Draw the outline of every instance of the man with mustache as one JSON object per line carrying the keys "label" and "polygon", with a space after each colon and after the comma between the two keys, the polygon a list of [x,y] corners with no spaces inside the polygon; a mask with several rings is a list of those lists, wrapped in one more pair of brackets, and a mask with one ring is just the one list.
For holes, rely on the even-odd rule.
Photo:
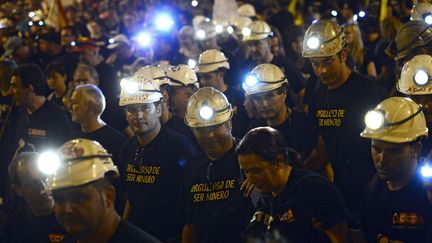
{"label": "man with mustache", "polygon": [[[110,154],[96,141],[85,139],[75,139],[67,142],[60,147],[57,152],[59,168],[52,168],[53,173],[48,176],[48,188],[52,191],[55,202],[55,213],[57,220],[67,232],[66,237],[61,241],[67,243],[78,242],[82,243],[89,242],[98,242],[102,243],[109,242],[142,242],[155,243],[160,242],[151,235],[128,222],[121,219],[120,215],[116,211],[114,206],[116,191],[111,182],[114,178],[119,177],[118,167],[114,165]],[[45,165],[53,165],[54,161],[45,161]],[[38,167],[43,168],[48,169],[44,166]]]}
{"label": "man with mustache", "polygon": [[13,213],[9,216],[4,228],[5,242],[60,242],[64,237],[64,230],[56,221],[54,213],[54,200],[51,193],[48,189],[46,182],[46,176],[37,168],[37,161],[40,154],[36,152],[23,152],[15,157],[9,165],[8,170],[10,182],[13,190],[18,196],[23,198],[26,204],[26,207]]}
{"label": "man with mustache", "polygon": [[128,205],[125,210],[125,214],[130,222],[147,231],[158,238],[166,242],[173,241],[181,235],[181,220],[176,214],[179,207],[179,193],[185,166],[195,152],[190,141],[182,135],[161,124],[162,107],[163,97],[159,86],[162,80],[167,77],[152,68],[147,67],[137,71],[134,76],[125,81],[120,96],[120,106],[124,107],[126,118],[134,135],[122,148],[120,155],[122,167],[120,171],[124,174],[122,179],[125,193],[128,200]]}
{"label": "man with mustache", "polygon": [[377,172],[370,182],[365,192],[365,202],[363,206],[362,219],[363,231],[368,242],[425,242],[428,227],[430,227],[432,220],[432,210],[422,178],[425,174],[422,168],[420,158],[423,140],[427,138],[428,132],[424,115],[420,106],[409,98],[397,97],[391,97],[378,104],[375,109],[368,112],[365,117],[366,126],[360,136],[371,139],[371,153]]}
{"label": "man with mustache", "polygon": [[231,134],[231,121],[234,111],[226,96],[222,92],[210,87],[201,88],[190,97],[185,118],[186,124],[190,127],[203,151],[196,159],[189,164],[185,177],[184,199],[185,207],[184,219],[185,223],[182,236],[182,243],[197,242],[240,242],[240,234],[246,227],[249,217],[250,201],[240,192],[240,185],[241,175],[235,151],[237,141]]}
{"label": "man with mustache", "polygon": [[311,121],[303,111],[294,110],[288,107],[286,103],[286,99],[288,95],[289,83],[285,75],[280,68],[272,64],[260,64],[253,69],[246,77],[243,86],[246,95],[252,100],[253,104],[261,117],[253,121],[249,127],[252,128],[263,126],[270,126],[280,131],[283,135],[288,145],[301,153],[303,159],[307,158],[312,150],[316,142],[316,136],[313,132],[313,126]]}

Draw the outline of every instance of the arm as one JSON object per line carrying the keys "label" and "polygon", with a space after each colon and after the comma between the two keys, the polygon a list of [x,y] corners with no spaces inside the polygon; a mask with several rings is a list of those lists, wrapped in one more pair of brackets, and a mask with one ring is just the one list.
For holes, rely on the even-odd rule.
{"label": "arm", "polygon": [[328,162],[328,158],[326,152],[324,142],[322,136],[323,135],[318,135],[318,141],[316,146],[313,150],[310,155],[304,162],[304,166],[308,169],[315,171],[322,170]]}
{"label": "arm", "polygon": [[343,243],[348,242],[348,227],[346,222],[341,222],[326,230],[325,233],[332,243]]}
{"label": "arm", "polygon": [[367,72],[368,76],[374,77],[376,78],[377,76],[376,69],[375,65],[373,61],[372,61],[368,63],[367,66]]}
{"label": "arm", "polygon": [[197,238],[194,226],[191,224],[185,224],[183,228],[182,235],[181,243],[195,243],[197,242]]}

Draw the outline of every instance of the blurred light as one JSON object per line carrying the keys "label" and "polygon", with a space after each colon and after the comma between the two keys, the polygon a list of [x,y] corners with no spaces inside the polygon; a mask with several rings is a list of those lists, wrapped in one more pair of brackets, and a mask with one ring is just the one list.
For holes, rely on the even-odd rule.
{"label": "blurred light", "polygon": [[216,33],[222,33],[223,31],[223,26],[221,25],[216,25],[215,29]]}
{"label": "blurred light", "polygon": [[359,11],[358,16],[361,18],[365,17],[366,13],[363,11]]}
{"label": "blurred light", "polygon": [[428,165],[430,164],[426,164],[422,166],[421,169],[421,175],[426,178],[428,178],[432,177],[432,167],[430,166]]}
{"label": "blurred light", "polygon": [[312,22],[313,25],[315,23],[319,20],[316,19],[315,18]]}
{"label": "blurred light", "polygon": [[191,4],[193,7],[197,7],[198,5],[198,1],[194,0],[191,2]]}
{"label": "blurred light", "polygon": [[385,120],[384,115],[380,112],[376,110],[371,110],[370,112],[369,110],[365,116],[364,121],[367,127],[373,130],[376,130],[382,127],[383,127]]}
{"label": "blurred light", "polygon": [[43,26],[44,24],[44,23],[41,19],[38,23],[39,26]]}
{"label": "blurred light", "polygon": [[251,33],[251,29],[247,27],[246,27],[242,29],[242,35],[245,36],[249,36]]}
{"label": "blurred light", "polygon": [[197,31],[196,34],[197,38],[200,39],[204,39],[206,35],[205,31],[201,29]]}
{"label": "blurred light", "polygon": [[28,16],[31,18],[35,17],[36,13],[35,15],[35,12],[31,11],[32,12],[29,12]]}
{"label": "blurred light", "polygon": [[358,15],[356,13],[353,17],[353,21],[356,22],[358,19]]}
{"label": "blurred light", "polygon": [[230,34],[231,34],[235,31],[234,30],[232,26],[228,26],[227,28],[227,32]]}
{"label": "blurred light", "polygon": [[251,87],[255,86],[258,82],[258,80],[256,76],[252,75],[248,75],[245,80],[245,84],[250,87]]}
{"label": "blurred light", "polygon": [[73,41],[69,44],[72,46],[76,46],[76,42],[74,41]]}
{"label": "blurred light", "polygon": [[33,22],[31,21],[29,21],[28,24],[29,26],[33,26]]}
{"label": "blurred light", "polygon": [[120,87],[123,88],[124,88],[124,85],[129,81],[125,78],[122,78],[120,82]]}
{"label": "blurred light", "polygon": [[107,41],[111,44],[115,43],[115,40],[112,38],[111,38]]}
{"label": "blurred light", "polygon": [[161,14],[156,17],[156,25],[157,29],[161,30],[162,31],[169,31],[174,24],[174,20],[167,14]]}
{"label": "blurred light", "polygon": [[429,79],[429,77],[427,73],[424,69],[421,69],[417,70],[414,76],[414,81],[417,85],[422,86],[426,85],[428,83]]}
{"label": "blurred light", "polygon": [[206,17],[208,18],[205,18],[205,22],[210,22],[211,21],[210,18]]}
{"label": "blurred light", "polygon": [[431,14],[429,15],[428,15],[424,18],[425,22],[429,25],[432,25],[432,14]]}
{"label": "blurred light", "polygon": [[202,106],[199,110],[199,115],[202,119],[207,120],[208,120],[213,116],[214,112],[212,108],[206,105]]}
{"label": "blurred light", "polygon": [[138,84],[136,82],[132,81],[127,81],[124,86],[125,90],[128,94],[136,94],[134,93],[138,92],[139,88]]}
{"label": "blurred light", "polygon": [[332,16],[336,17],[338,14],[336,10],[332,10],[331,13]]}
{"label": "blurred light", "polygon": [[152,42],[152,38],[150,34],[147,32],[141,32],[136,36],[136,40],[140,46],[145,47],[146,47],[150,46]]}
{"label": "blurred light", "polygon": [[192,69],[194,69],[196,66],[196,61],[193,59],[189,59],[188,62],[188,66]]}
{"label": "blurred light", "polygon": [[53,174],[57,171],[60,166],[61,161],[60,160],[60,159],[56,153],[52,151],[47,151],[42,153],[41,153],[38,159],[37,164],[38,168],[42,173],[47,174]]}
{"label": "blurred light", "polygon": [[320,43],[319,39],[316,37],[310,37],[307,41],[306,43],[307,47],[313,49],[317,49],[319,47]]}

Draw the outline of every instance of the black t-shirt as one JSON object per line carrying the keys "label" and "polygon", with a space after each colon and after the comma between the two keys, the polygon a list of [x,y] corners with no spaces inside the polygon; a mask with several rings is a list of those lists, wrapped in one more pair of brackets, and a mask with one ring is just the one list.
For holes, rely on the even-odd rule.
{"label": "black t-shirt", "polygon": [[4,231],[5,235],[4,242],[11,243],[26,243],[30,242],[47,243],[57,243],[62,241],[65,235],[65,232],[61,226],[57,222],[54,213],[41,217],[36,217],[28,210],[23,210],[15,213],[9,216],[6,222]]}
{"label": "black t-shirt", "polygon": [[190,142],[182,135],[166,127],[162,126],[158,135],[148,144],[144,146],[140,145],[136,136],[130,139],[122,148],[121,156],[122,168],[120,169],[124,186],[123,186],[131,208],[128,220],[140,228],[144,229],[156,237],[164,241],[177,237],[180,234],[182,225],[180,219],[175,216],[179,206],[179,197],[184,170],[186,165],[195,152]]}
{"label": "black t-shirt", "polygon": [[185,222],[194,226],[197,236],[199,242],[211,243],[212,242],[239,242],[241,232],[247,226],[252,205],[240,190],[241,175],[239,165],[235,151],[235,145],[231,150],[215,161],[211,161],[204,153],[189,164],[185,178],[185,190],[184,194],[185,212],[184,211]]}
{"label": "black t-shirt", "polygon": [[57,105],[47,100],[46,100],[42,106],[36,111],[29,115],[28,115],[27,111],[22,110],[20,118],[19,128],[19,138],[22,138],[28,144],[32,144],[38,152],[42,152],[46,149],[50,149],[57,148],[69,139],[71,138],[73,132],[72,129],[72,123],[64,110]]}
{"label": "black t-shirt", "polygon": [[244,99],[244,93],[236,87],[228,87],[228,88],[224,93],[231,105],[234,110],[234,115],[232,119],[232,133],[234,137],[242,137],[246,134],[247,130],[247,126],[250,122],[250,120],[245,109],[243,105]]}
{"label": "black t-shirt", "polygon": [[[302,156],[302,160],[306,159],[309,155],[315,146],[317,141],[317,136],[314,132],[312,120],[308,118],[308,117],[304,112],[293,110],[289,115],[287,119],[281,124],[277,126],[272,127],[276,129],[281,132],[284,137],[286,143],[288,147],[292,148],[299,152]],[[249,129],[262,126],[269,126],[264,118],[260,118],[255,120],[249,125]]]}
{"label": "black t-shirt", "polygon": [[[145,243],[162,243],[160,241],[148,233],[128,222],[121,220],[116,230],[110,238],[106,243],[130,243],[134,242]],[[74,243],[79,242],[72,237],[68,235],[61,243]]]}
{"label": "black t-shirt", "polygon": [[409,184],[402,189],[397,191],[390,191],[387,187],[386,182],[379,179],[378,176],[374,176],[367,188],[365,195],[365,199],[364,210],[362,214],[362,227],[365,235],[368,242],[425,242],[428,227],[431,227],[432,213],[432,207],[427,198],[426,192],[423,186],[421,176],[417,174]]}
{"label": "black t-shirt", "polygon": [[262,194],[256,189],[252,195],[252,200],[256,208],[265,212],[275,217],[275,221],[271,226],[272,229],[278,229],[282,235],[294,242],[330,242],[324,233],[315,229],[312,224],[314,219],[318,220],[322,224],[322,228],[326,230],[334,226],[339,223],[343,223],[346,219],[342,197],[336,187],[332,185],[323,177],[310,171],[297,169],[293,168],[289,176],[287,184],[283,192],[279,196],[274,197],[270,194]]}
{"label": "black t-shirt", "polygon": [[[361,138],[359,134],[364,130],[364,116],[368,110],[372,109],[381,101],[385,98],[385,93],[384,89],[365,76],[360,75],[356,72],[352,72],[347,81],[342,85],[335,89],[329,89],[324,84],[320,86],[310,106],[309,113],[315,124],[318,133],[323,136],[325,147],[331,163],[334,173],[335,184],[342,189],[346,180],[354,179],[348,175],[357,174],[368,175],[362,187],[364,188],[369,180],[375,172],[372,160],[370,156],[370,140]],[[363,194],[362,191],[355,194],[359,197],[351,201],[360,201]],[[346,188],[342,190],[345,195],[351,188]],[[349,199],[346,206],[350,207]],[[359,157],[364,158],[359,161]],[[350,159],[351,163],[347,163]]]}
{"label": "black t-shirt", "polygon": [[108,152],[113,155],[113,160],[116,165],[121,164],[120,157],[120,153],[121,147],[125,144],[127,140],[125,136],[121,133],[108,125],[106,125],[92,132],[86,133],[81,131],[77,133],[72,137],[77,138],[84,138],[96,141],[100,143]]}
{"label": "black t-shirt", "polygon": [[164,125],[178,132],[187,137],[197,151],[201,151],[202,150],[197,141],[190,127],[189,127],[185,124],[184,119],[174,115],[175,116],[172,116],[170,120]]}

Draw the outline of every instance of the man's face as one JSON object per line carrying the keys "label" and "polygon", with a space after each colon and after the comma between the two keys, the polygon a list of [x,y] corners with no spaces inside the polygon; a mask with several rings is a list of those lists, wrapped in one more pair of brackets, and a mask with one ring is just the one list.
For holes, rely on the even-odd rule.
{"label": "man's face", "polygon": [[272,53],[277,56],[280,55],[282,55],[282,51],[280,42],[278,37],[274,36],[276,37],[274,37],[269,40],[270,44],[270,48]]}
{"label": "man's face", "polygon": [[412,171],[412,167],[417,165],[417,158],[421,150],[421,144],[410,145],[405,143],[403,144],[398,144],[381,141],[373,139],[371,145],[371,152],[378,175],[381,180],[392,181],[400,179],[404,177]]}
{"label": "man's face", "polygon": [[346,55],[343,54],[347,52],[343,52],[342,56],[343,60],[336,55],[328,57],[314,57],[310,59],[315,75],[320,78],[321,82],[327,86],[331,86],[335,85],[340,81],[342,70],[342,65],[345,60]]}
{"label": "man's face", "polygon": [[9,92],[13,98],[17,106],[26,106],[28,101],[28,98],[31,91],[31,87],[30,86],[26,87],[23,87],[22,84],[21,80],[19,76],[14,76],[11,78],[11,82]]}
{"label": "man's face", "polygon": [[39,170],[34,162],[27,162],[29,163],[20,164],[17,169],[18,173],[19,185],[14,185],[14,188],[17,194],[25,199],[26,202],[33,212],[38,212],[40,213],[45,212],[49,212],[53,209],[54,205],[54,201],[52,195],[52,193],[48,190],[46,182],[46,177]]}
{"label": "man's face", "polygon": [[292,46],[293,51],[299,55],[301,55],[303,47],[303,38],[301,37],[296,38],[291,44],[291,48]]}
{"label": "man's face", "polygon": [[212,87],[216,89],[218,89],[220,85],[221,77],[221,76],[219,73],[215,72],[210,72],[208,73],[199,73],[198,76],[200,84],[200,87]]}
{"label": "man's face", "polygon": [[170,98],[172,107],[174,112],[176,115],[181,114],[186,114],[187,104],[191,96],[195,93],[196,89],[196,87],[186,86],[176,87],[178,86],[174,86],[170,88],[173,90],[170,94]]}
{"label": "man's face", "polygon": [[249,182],[254,185],[263,193],[270,193],[276,189],[277,167],[276,165],[272,164],[265,160],[261,156],[254,154],[238,154],[238,159],[240,166],[240,168],[244,173]]}
{"label": "man's face", "polygon": [[270,46],[268,40],[253,40],[255,41],[250,41],[246,42],[248,49],[249,52],[253,60],[259,63],[263,62],[264,59],[268,52],[270,52]]}
{"label": "man's face", "polygon": [[250,96],[252,100],[255,107],[262,118],[267,119],[271,119],[277,117],[282,110],[285,106],[286,92],[284,92],[280,90],[275,90],[271,91],[262,93],[254,94]]}
{"label": "man's face", "polygon": [[47,78],[47,82],[49,89],[54,90],[65,90],[66,88],[66,83],[65,85],[66,79],[66,75],[62,75],[59,73],[55,72],[54,74],[48,77]]}
{"label": "man's face", "polygon": [[144,135],[152,131],[161,125],[159,119],[162,113],[160,104],[152,103],[142,104],[130,105],[125,108],[126,117],[127,121],[133,132],[137,135]]}
{"label": "man's face", "polygon": [[74,122],[81,124],[86,118],[89,114],[89,109],[87,101],[83,94],[82,90],[78,89],[78,90],[73,91],[70,101],[70,110],[73,123]]}
{"label": "man's face", "polygon": [[80,54],[80,58],[82,62],[88,65],[95,66],[97,63],[99,56],[99,49],[96,47],[92,48],[87,48]]}
{"label": "man's face", "polygon": [[432,95],[413,95],[409,97],[412,98],[416,103],[421,105],[422,106],[422,110],[425,116],[426,121],[429,127],[430,126],[432,125]]}
{"label": "man's face", "polygon": [[73,80],[75,84],[75,85],[86,84],[91,84],[98,85],[98,80],[93,79],[91,74],[90,73],[90,72],[83,70],[79,69],[75,71],[73,75]]}
{"label": "man's face", "polygon": [[226,148],[232,139],[231,130],[229,122],[225,122],[225,123],[218,125],[208,127],[196,128],[192,128],[193,133],[198,142],[200,146],[210,157],[214,158],[218,158],[224,154],[229,148]]}
{"label": "man's face", "polygon": [[66,46],[70,45],[73,40],[74,42],[76,37],[73,34],[71,30],[67,29],[63,29],[60,34],[61,36],[61,44],[62,46]]}
{"label": "man's face", "polygon": [[75,236],[90,235],[103,224],[107,209],[107,207],[103,193],[98,191],[91,183],[89,185],[58,190],[53,192],[55,203],[55,213],[57,220],[67,233]]}

